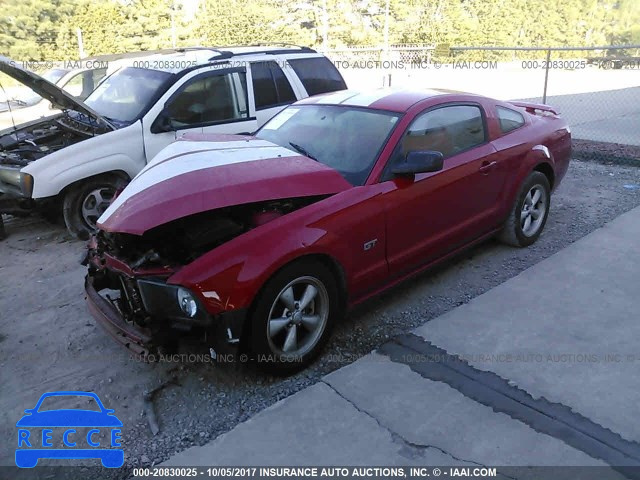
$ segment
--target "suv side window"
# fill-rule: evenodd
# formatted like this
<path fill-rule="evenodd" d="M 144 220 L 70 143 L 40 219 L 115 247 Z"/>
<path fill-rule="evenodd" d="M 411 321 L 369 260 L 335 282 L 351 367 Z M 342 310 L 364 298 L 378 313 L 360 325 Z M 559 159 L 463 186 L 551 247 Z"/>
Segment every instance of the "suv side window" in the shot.
<path fill-rule="evenodd" d="M 83 73 L 78 73 L 73 77 L 62 87 L 64 91 L 74 97 L 78 98 L 82 95 L 83 85 Z"/>
<path fill-rule="evenodd" d="M 185 128 L 249 118 L 246 108 L 246 72 L 235 72 L 225 74 L 214 73 L 201 75 L 189 81 L 169 100 L 166 109 L 174 127 Z"/>
<path fill-rule="evenodd" d="M 507 133 L 520 127 L 525 123 L 524 117 L 521 113 L 511 109 L 499 106 L 496 106 L 496 110 L 499 121 L 500 127 L 502 133 Z"/>
<path fill-rule="evenodd" d="M 301 81 L 309 96 L 346 89 L 346 85 L 341 75 L 331 61 L 325 57 L 312 57 L 314 58 L 289 59 L 288 62 Z"/>
<path fill-rule="evenodd" d="M 256 111 L 257 110 L 279 106 L 294 102 L 296 97 L 290 84 L 284 73 L 277 63 L 273 61 L 263 61 L 251 63 L 252 78 L 255 100 Z"/>
<path fill-rule="evenodd" d="M 99 82 L 106 74 L 106 68 L 89 70 L 77 74 L 73 77 L 64 85 L 63 90 L 64 90 L 71 95 L 82 100 L 86 99 L 89 95 L 96 87 Z"/>

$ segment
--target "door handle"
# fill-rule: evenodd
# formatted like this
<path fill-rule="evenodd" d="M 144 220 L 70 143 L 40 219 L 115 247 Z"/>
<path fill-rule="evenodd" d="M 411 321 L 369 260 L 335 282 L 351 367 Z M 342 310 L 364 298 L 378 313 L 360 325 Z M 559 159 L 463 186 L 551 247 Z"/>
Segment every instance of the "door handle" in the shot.
<path fill-rule="evenodd" d="M 497 163 L 496 161 L 488 162 L 484 161 L 479 169 L 480 173 L 485 173 L 485 174 L 489 173 L 490 170 L 494 168 Z"/>

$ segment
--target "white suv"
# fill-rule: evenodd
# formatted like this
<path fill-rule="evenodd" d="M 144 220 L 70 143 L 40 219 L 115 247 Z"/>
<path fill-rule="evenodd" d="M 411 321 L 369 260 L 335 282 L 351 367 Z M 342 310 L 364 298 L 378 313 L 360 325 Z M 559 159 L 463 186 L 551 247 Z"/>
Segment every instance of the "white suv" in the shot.
<path fill-rule="evenodd" d="M 311 95 L 345 89 L 345 82 L 336 68 L 326 57 L 306 47 L 241 47 L 214 49 L 198 47 L 160 52 L 150 56 L 116 61 L 105 78 L 83 103 L 36 75 L 22 69 L 9 59 L 0 57 L 0 70 L 27 85 L 40 95 L 60 107 L 64 112 L 54 116 L 0 131 L 0 222 L 2 213 L 18 215 L 28 213 L 41 206 L 62 203 L 65 222 L 70 232 L 82 238 L 90 232 L 116 192 L 138 173 L 159 151 L 187 132 L 233 134 L 254 131 L 288 104 Z"/>

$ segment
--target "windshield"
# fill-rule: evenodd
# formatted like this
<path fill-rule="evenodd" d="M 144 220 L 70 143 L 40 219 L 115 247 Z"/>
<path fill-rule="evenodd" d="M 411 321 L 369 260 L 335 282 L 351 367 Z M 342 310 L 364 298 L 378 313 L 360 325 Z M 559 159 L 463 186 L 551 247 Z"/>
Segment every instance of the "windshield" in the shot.
<path fill-rule="evenodd" d="M 15 89 L 11 95 L 9 95 L 9 100 L 15 103 L 20 107 L 30 106 L 35 104 L 42 100 L 42 97 L 34 92 L 30 87 L 22 86 Z M 60 80 L 69 70 L 59 69 L 51 69 L 46 71 L 40 75 L 43 78 L 54 84 Z"/>
<path fill-rule="evenodd" d="M 153 70 L 137 68 L 124 68 L 117 71 L 105 79 L 87 98 L 84 103 L 107 119 L 123 123 L 130 123 L 137 120 L 161 86 L 171 75 L 170 73 Z"/>
<path fill-rule="evenodd" d="M 376 110 L 346 106 L 312 105 L 298 105 L 289 107 L 281 112 L 264 125 L 256 134 L 257 138 L 264 139 L 314 159 L 338 171 L 353 185 L 363 185 L 370 173 L 381 150 L 399 118 L 398 114 Z"/>

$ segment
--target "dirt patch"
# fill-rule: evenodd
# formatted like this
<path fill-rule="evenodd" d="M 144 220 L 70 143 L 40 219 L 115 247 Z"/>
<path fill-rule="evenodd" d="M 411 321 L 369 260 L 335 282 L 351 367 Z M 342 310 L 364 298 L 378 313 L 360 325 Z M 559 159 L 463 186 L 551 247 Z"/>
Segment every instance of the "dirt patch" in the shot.
<path fill-rule="evenodd" d="M 626 165 L 640 166 L 640 146 L 576 139 L 572 140 L 573 155 L 577 158 L 585 160 L 594 160 L 604 162 L 608 162 Z"/>

